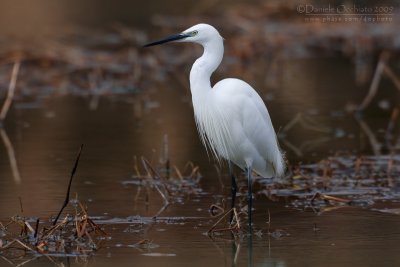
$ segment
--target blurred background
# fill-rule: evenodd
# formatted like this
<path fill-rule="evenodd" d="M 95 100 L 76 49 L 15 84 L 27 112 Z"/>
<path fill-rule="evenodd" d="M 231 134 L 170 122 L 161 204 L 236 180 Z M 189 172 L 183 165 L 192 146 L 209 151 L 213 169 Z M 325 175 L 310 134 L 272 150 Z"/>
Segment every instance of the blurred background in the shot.
<path fill-rule="evenodd" d="M 225 39 L 225 58 L 212 79 L 213 83 L 229 76 L 245 80 L 255 88 L 266 103 L 281 145 L 288 160 L 288 180 L 296 176 L 296 168 L 305 164 L 316 164 L 314 178 L 299 186 L 314 192 L 319 185 L 339 194 L 347 194 L 351 185 L 358 184 L 370 201 L 385 191 L 385 200 L 398 199 L 399 184 L 396 174 L 400 173 L 399 159 L 400 137 L 399 113 L 400 67 L 399 1 L 289 1 L 245 0 L 165 1 L 101 1 L 1 0 L 0 5 L 0 89 L 1 103 L 13 92 L 12 103 L 2 122 L 0 152 L 0 212 L 2 219 L 19 212 L 21 197 L 25 216 L 48 216 L 57 212 L 65 194 L 67 179 L 80 143 L 85 145 L 73 191 L 89 204 L 91 213 L 97 215 L 124 216 L 135 215 L 150 216 L 159 209 L 160 201 L 155 192 L 149 206 L 133 205 L 135 188 L 121 185 L 131 179 L 134 172 L 135 157 L 145 156 L 155 165 L 168 161 L 182 169 L 189 160 L 199 167 L 203 176 L 201 186 L 207 193 L 222 194 L 228 188 L 221 188 L 216 176 L 222 171 L 222 180 L 228 183 L 225 166 L 219 166 L 208 156 L 197 135 L 193 115 L 188 77 L 191 65 L 201 54 L 201 48 L 193 44 L 170 44 L 143 50 L 142 44 L 184 30 L 195 24 L 203 22 L 214 25 Z M 337 175 L 347 178 L 346 183 L 321 178 L 320 162 L 343 162 L 335 166 L 348 166 Z M 376 174 L 384 180 L 369 180 L 360 185 L 352 180 L 358 174 L 360 158 L 377 164 L 363 174 L 369 177 Z M 370 215 L 370 225 L 356 219 L 343 235 L 342 241 L 357 229 L 366 229 L 379 223 L 381 218 Z M 259 250 L 260 261 L 278 265 L 302 255 L 301 249 L 291 255 L 279 252 L 279 258 L 264 258 Z M 335 222 L 335 216 L 322 218 L 327 225 L 334 224 L 339 228 L 348 223 L 347 214 L 340 214 Z M 171 206 L 165 215 L 180 216 L 183 211 L 189 216 L 195 210 L 189 206 L 185 208 Z M 368 264 L 368 259 L 360 256 L 372 252 L 368 248 L 360 251 L 358 260 L 351 261 L 354 253 L 346 258 L 353 264 Z M 215 199 L 201 200 L 201 214 L 208 217 L 207 208 Z M 368 244 L 384 248 L 386 243 L 371 236 Z M 396 218 L 385 221 L 388 229 L 397 229 Z M 283 223 L 288 215 L 279 204 L 275 209 L 286 214 L 276 219 Z M 391 265 L 399 262 L 393 253 L 385 256 Z M 322 252 L 316 254 L 316 262 L 323 261 L 325 256 Z M 398 233 L 388 240 L 398 242 Z M 278 202 L 289 202 L 279 197 Z M 378 260 L 383 254 L 374 254 Z"/>
<path fill-rule="evenodd" d="M 49 33 L 61 33 L 66 27 L 79 26 L 108 27 L 113 23 L 117 22 L 126 24 L 131 26 L 142 27 L 147 30 L 153 17 L 155 14 L 187 16 L 196 15 L 215 15 L 219 14 L 228 8 L 234 7 L 241 3 L 245 3 L 245 1 L 236 0 L 232 1 L 220 1 L 210 0 L 193 3 L 187 1 L 179 0 L 168 3 L 153 0 L 142 3 L 136 1 L 120 0 L 114 2 L 106 1 L 94 1 L 90 0 L 80 1 L 60 1 L 40 0 L 34 3 L 22 0 L 18 1 L 4 0 L 1 4 L 1 33 L 23 36 L 37 35 Z M 253 1 L 251 5 L 257 5 L 263 1 Z"/>

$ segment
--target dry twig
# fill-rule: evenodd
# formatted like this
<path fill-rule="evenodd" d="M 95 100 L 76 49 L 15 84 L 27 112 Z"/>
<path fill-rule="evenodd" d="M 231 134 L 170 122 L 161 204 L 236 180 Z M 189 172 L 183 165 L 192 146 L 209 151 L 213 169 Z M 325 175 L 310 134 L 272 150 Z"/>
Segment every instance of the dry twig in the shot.
<path fill-rule="evenodd" d="M 7 96 L 0 113 L 0 121 L 2 121 L 5 119 L 9 109 L 12 103 L 15 91 L 15 90 L 17 79 L 18 74 L 20 66 L 20 60 L 17 60 L 14 64 L 9 85 L 8 92 Z"/>
<path fill-rule="evenodd" d="M 61 209 L 60 210 L 53 223 L 55 226 L 62 212 L 67 205 L 68 205 L 70 196 L 70 191 L 72 183 L 73 178 L 75 174 L 79 161 L 81 153 L 83 148 L 83 143 L 80 147 L 75 163 L 71 173 L 68 187 L 65 200 Z"/>

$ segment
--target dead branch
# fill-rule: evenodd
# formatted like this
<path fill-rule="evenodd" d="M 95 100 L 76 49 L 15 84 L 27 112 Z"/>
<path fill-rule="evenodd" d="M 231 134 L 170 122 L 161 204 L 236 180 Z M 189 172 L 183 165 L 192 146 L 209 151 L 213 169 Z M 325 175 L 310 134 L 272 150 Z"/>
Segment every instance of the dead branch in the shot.
<path fill-rule="evenodd" d="M 9 109 L 12 103 L 14 95 L 17 79 L 18 74 L 20 66 L 20 60 L 17 60 L 14 64 L 8 89 L 8 93 L 5 101 L 1 110 L 0 115 L 0 121 L 2 121 L 5 119 Z"/>
<path fill-rule="evenodd" d="M 81 153 L 83 148 L 83 143 L 80 147 L 75 163 L 73 168 L 71 174 L 67 191 L 65 200 L 61 209 L 60 210 L 53 223 L 55 226 L 62 212 L 67 205 L 68 205 L 70 196 L 70 191 L 72 183 L 73 178 L 75 174 L 79 161 Z"/>

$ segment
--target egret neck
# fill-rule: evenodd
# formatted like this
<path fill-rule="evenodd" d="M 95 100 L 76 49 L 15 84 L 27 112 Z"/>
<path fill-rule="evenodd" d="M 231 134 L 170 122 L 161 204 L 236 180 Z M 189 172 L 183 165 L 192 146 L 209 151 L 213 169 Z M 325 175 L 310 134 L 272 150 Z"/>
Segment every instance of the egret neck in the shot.
<path fill-rule="evenodd" d="M 212 88 L 211 85 L 210 78 L 212 74 L 217 68 L 220 64 L 222 60 L 224 51 L 223 41 L 222 37 L 218 36 L 221 38 L 211 40 L 203 44 L 204 51 L 201 57 L 196 60 L 191 69 L 190 74 L 190 87 L 192 95 L 192 98 L 203 99 Z"/>

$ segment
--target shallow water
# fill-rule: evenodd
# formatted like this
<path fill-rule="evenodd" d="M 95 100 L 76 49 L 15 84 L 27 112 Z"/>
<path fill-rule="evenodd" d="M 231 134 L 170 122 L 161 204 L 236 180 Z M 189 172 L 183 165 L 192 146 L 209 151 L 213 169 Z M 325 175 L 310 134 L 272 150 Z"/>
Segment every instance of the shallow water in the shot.
<path fill-rule="evenodd" d="M 222 165 L 225 188 L 221 188 L 213 161 L 209 159 L 197 136 L 187 89 L 172 83 L 170 87 L 129 95 L 100 97 L 97 108 L 93 108 L 91 97 L 57 96 L 44 99 L 37 105 L 31 105 L 31 99 L 21 99 L 11 111 L 4 128 L 14 151 L 20 179 L 11 166 L 8 152 L 3 145 L 0 151 L 0 221 L 21 212 L 18 197 L 22 197 L 23 215 L 45 218 L 56 213 L 63 201 L 70 171 L 80 144 L 85 146 L 71 192 L 88 205 L 90 215 L 95 217 L 98 223 L 103 224 L 110 237 L 97 252 L 89 257 L 53 257 L 56 261 L 73 266 L 137 266 L 206 266 L 252 265 L 257 266 L 395 266 L 399 264 L 398 247 L 400 239 L 399 204 L 397 199 L 375 201 L 370 205 L 340 206 L 330 211 L 317 212 L 304 205 L 294 206 L 289 198 L 282 197 L 274 203 L 261 194 L 256 194 L 254 221 L 256 229 L 267 231 L 268 208 L 271 215 L 270 235 L 254 236 L 251 244 L 246 237 L 236 242 L 219 238 L 212 240 L 205 233 L 217 220 L 209 214 L 208 208 L 223 196 L 229 196 L 229 180 Z M 377 102 L 359 118 L 345 112 L 344 106 L 350 102 L 359 103 L 366 92 L 355 85 L 351 66 L 347 60 L 329 58 L 321 60 L 300 60 L 288 62 L 282 67 L 285 71 L 279 89 L 260 92 L 265 99 L 276 128 L 280 129 L 282 146 L 291 162 L 316 162 L 338 151 L 344 151 L 357 155 L 372 155 L 374 150 L 363 125 L 367 125 L 378 141 L 382 142 L 391 112 L 377 108 Z M 168 134 L 170 163 L 182 169 L 189 160 L 198 165 L 203 176 L 200 182 L 201 194 L 187 195 L 171 204 L 154 222 L 152 218 L 164 204 L 157 191 L 151 190 L 147 206 L 143 192 L 135 202 L 137 186 L 125 182 L 132 181 L 134 156 L 144 156 L 155 163 L 159 160 L 165 134 Z M 25 266 L 55 265 L 48 258 L 29 256 L 11 260 L 17 264 L 32 258 Z M 300 123 L 285 131 L 285 127 L 299 112 L 312 127 Z M 149 248 L 134 247 L 143 238 L 151 241 Z M 377 97 L 393 106 L 397 104 L 395 99 L 389 99 L 383 94 Z M 320 67 L 330 63 L 335 72 Z M 390 84 L 383 83 L 383 88 L 393 89 Z M 0 257 L 0 266 L 8 264 Z M 305 67 L 314 70 L 304 74 Z M 389 189 L 397 193 L 396 185 Z M 142 104 L 137 109 L 137 100 Z"/>

